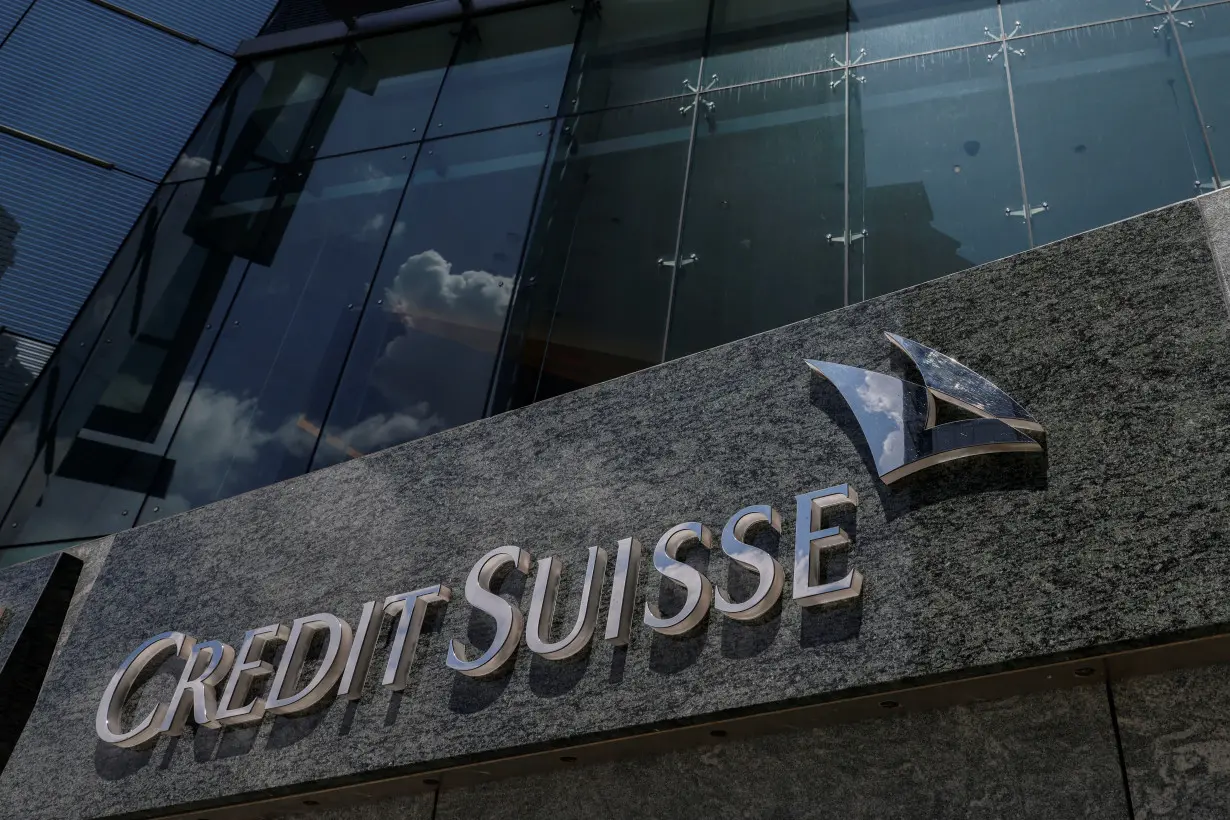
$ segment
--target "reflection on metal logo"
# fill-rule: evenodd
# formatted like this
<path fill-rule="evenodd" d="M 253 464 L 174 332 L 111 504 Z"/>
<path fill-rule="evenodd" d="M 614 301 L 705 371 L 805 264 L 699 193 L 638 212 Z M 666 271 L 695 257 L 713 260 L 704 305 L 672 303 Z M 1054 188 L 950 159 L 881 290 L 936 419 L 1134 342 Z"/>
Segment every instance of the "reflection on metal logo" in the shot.
<path fill-rule="evenodd" d="M 823 361 L 807 360 L 807 364 L 836 387 L 855 415 L 870 448 L 879 475 L 886 484 L 939 463 L 981 454 L 1011 452 L 1040 452 L 1043 445 L 1021 431 L 1044 433 L 1043 428 L 1019 403 L 982 376 L 942 353 L 893 333 L 886 333 L 888 340 L 910 358 L 921 374 L 925 387 L 874 371 Z M 980 417 L 936 425 L 936 399 Z"/>

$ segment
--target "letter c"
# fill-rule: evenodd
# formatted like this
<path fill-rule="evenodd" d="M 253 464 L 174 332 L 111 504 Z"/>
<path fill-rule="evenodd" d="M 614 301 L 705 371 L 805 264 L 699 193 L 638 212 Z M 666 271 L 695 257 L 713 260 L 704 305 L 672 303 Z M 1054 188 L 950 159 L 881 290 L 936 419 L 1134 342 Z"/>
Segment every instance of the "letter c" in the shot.
<path fill-rule="evenodd" d="M 187 660 L 195 644 L 194 640 L 179 632 L 166 632 L 153 637 L 144 642 L 125 659 L 113 676 L 104 693 L 96 715 L 96 732 L 102 741 L 124 748 L 140 746 L 156 738 L 159 733 L 168 708 L 167 703 L 160 703 L 130 730 L 124 731 L 121 725 L 123 709 L 136 683 L 148 667 L 162 662 L 172 655 Z"/>

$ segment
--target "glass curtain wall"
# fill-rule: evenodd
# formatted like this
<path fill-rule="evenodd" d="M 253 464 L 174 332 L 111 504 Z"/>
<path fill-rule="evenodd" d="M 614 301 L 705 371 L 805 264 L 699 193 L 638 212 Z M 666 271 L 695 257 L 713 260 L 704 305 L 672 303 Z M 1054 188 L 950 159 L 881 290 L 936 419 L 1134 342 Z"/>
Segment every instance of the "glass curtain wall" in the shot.
<path fill-rule="evenodd" d="M 491 16 L 285 54 L 241 66 L 178 160 L 0 443 L 0 561 L 114 532 L 1008 255 L 1220 187 L 1230 160 L 1230 105 L 1222 87 L 1230 71 L 1230 2 L 1111 0 L 595 0 L 545 3 Z"/>

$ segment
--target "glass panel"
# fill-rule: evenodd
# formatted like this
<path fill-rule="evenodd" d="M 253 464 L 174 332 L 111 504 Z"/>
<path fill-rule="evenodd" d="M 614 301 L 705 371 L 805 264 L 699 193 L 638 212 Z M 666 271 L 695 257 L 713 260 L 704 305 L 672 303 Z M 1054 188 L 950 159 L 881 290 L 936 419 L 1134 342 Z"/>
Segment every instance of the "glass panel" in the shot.
<path fill-rule="evenodd" d="M 77 539 L 67 541 L 22 547 L 16 547 L 0 550 L 0 568 L 8 567 L 23 562 L 68 549 L 85 542 Z"/>
<path fill-rule="evenodd" d="M 709 0 L 604 0 L 600 12 L 589 11 L 569 76 L 567 110 L 574 112 L 592 110 L 662 98 L 686 92 L 685 82 L 695 84 L 698 78 L 709 10 Z"/>
<path fill-rule="evenodd" d="M 172 168 L 167 181 L 201 178 L 216 172 L 283 165 L 291 161 L 299 151 L 309 124 L 336 68 L 335 47 L 282 55 L 238 70 Z"/>
<path fill-rule="evenodd" d="M 273 222 L 278 228 L 278 241 L 268 262 L 252 265 L 177 430 L 167 458 L 176 469 L 142 513 L 142 523 L 304 473 L 354 331 L 360 306 L 391 227 L 392 217 L 414 158 L 413 150 L 394 149 L 323 160 L 294 172 L 280 192 Z"/>
<path fill-rule="evenodd" d="M 1043 244 L 1194 196 L 1198 182 L 1212 177 L 1193 107 L 1168 24 L 1157 35 L 1152 28 L 1165 23 L 1165 17 L 1153 17 L 1039 36 L 1020 41 L 1028 57 L 1012 60 L 1012 71 L 1027 189 L 1035 207 L 1049 202 L 1049 209 L 1033 218 L 1034 242 Z"/>
<path fill-rule="evenodd" d="M 686 261 L 695 253 L 697 260 L 679 269 L 670 328 L 667 358 L 686 355 L 843 306 L 844 302 L 844 252 L 840 243 L 827 242 L 825 234 L 842 235 L 844 223 L 845 91 L 831 88 L 831 75 L 821 74 L 789 81 L 759 84 L 705 95 L 717 107 L 699 122 L 689 183 L 682 252 Z"/>
<path fill-rule="evenodd" d="M 845 60 L 846 0 L 715 0 L 710 39 L 703 70 L 706 84 L 716 75 L 718 87 L 811 72 L 832 67 L 832 55 Z"/>
<path fill-rule="evenodd" d="M 855 58 L 861 49 L 866 49 L 866 59 L 874 60 L 980 43 L 987 41 L 986 28 L 998 35 L 1001 29 L 996 0 L 850 0 L 850 54 Z"/>
<path fill-rule="evenodd" d="M 1196 8 L 1180 12 L 1177 17 L 1180 21 L 1191 22 L 1192 26 L 1178 29 L 1205 125 L 1207 134 L 1223 185 L 1230 180 L 1230 94 L 1226 94 L 1226 78 L 1230 76 L 1230 4 L 1202 8 Z"/>
<path fill-rule="evenodd" d="M 529 125 L 430 142 L 423 146 L 338 390 L 313 467 L 317 468 L 385 448 L 482 417 L 549 138 L 547 128 Z"/>
<path fill-rule="evenodd" d="M 560 284 L 554 294 L 546 288 L 536 295 L 539 318 L 531 327 L 525 353 L 527 363 L 543 371 L 523 374 L 525 381 L 537 385 L 537 398 L 545 398 L 641 369 L 661 361 L 669 296 L 670 270 L 660 260 L 671 261 L 675 252 L 692 117 L 680 117 L 678 101 L 666 101 L 581 116 L 570 121 L 555 151 L 567 161 L 555 163 L 544 200 L 553 220 L 536 240 L 542 244 L 532 251 L 526 276 Z"/>
<path fill-rule="evenodd" d="M 1006 75 L 1001 57 L 988 62 L 986 48 L 978 48 L 938 53 L 871 65 L 859 70 L 866 82 L 851 85 L 851 232 L 867 231 L 867 236 L 851 245 L 851 300 L 871 298 L 1027 249 L 1028 233 L 1023 219 L 1005 216 L 1005 209 L 1019 210 L 1023 201 Z"/>
<path fill-rule="evenodd" d="M 0 472 L 0 514 L 6 514 L 51 426 L 95 345 L 101 341 L 100 336 L 131 276 L 144 243 L 146 226 L 152 221 L 156 226 L 175 190 L 175 186 L 165 186 L 157 191 L 154 198 L 100 280 L 99 284 L 38 379 L 0 442 L 0 463 L 8 466 Z"/>
<path fill-rule="evenodd" d="M 196 235 L 205 184 L 198 182 L 181 184 L 155 231 L 151 220 L 138 227 L 136 251 L 128 261 L 132 274 L 59 418 L 45 425 L 44 446 L 0 535 L 0 543 L 47 541 L 113 532 L 131 526 L 147 492 L 159 490 L 176 465 L 163 456 L 212 341 L 229 305 L 245 263 L 202 243 Z"/>
<path fill-rule="evenodd" d="M 0 0 L 0 43 L 4 40 L 32 4 L 33 0 Z"/>
<path fill-rule="evenodd" d="M 0 117 L 5 125 L 101 158 L 148 179 L 161 179 L 235 64 L 229 56 L 189 43 L 84 0 L 38 0 L 0 48 Z"/>
<path fill-rule="evenodd" d="M 1005 24 L 1010 31 L 1019 20 L 1022 33 L 1033 33 L 1086 24 L 1116 20 L 1149 12 L 1150 8 L 1144 0 L 1081 0 L 1077 3 L 1070 0 L 1003 0 L 1003 15 Z M 1154 11 L 1165 6 L 1164 0 L 1153 0 Z"/>
<path fill-rule="evenodd" d="M 580 19 L 566 3 L 554 3 L 478 19 L 467 24 L 462 32 L 455 62 L 449 70 L 435 110 L 431 136 L 436 137 L 552 117 L 557 111 Z"/>
<path fill-rule="evenodd" d="M 438 27 L 360 41 L 342 48 L 341 68 L 314 121 L 307 151 L 319 157 L 422 140 L 456 42 L 446 27 Z"/>

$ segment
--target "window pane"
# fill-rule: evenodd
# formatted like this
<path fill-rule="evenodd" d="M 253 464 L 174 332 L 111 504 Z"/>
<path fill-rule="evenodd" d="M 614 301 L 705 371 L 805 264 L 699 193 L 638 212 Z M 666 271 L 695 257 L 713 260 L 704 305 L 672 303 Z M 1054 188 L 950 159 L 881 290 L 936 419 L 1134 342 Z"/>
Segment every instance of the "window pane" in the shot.
<path fill-rule="evenodd" d="M 478 19 L 465 25 L 454 64 L 448 71 L 433 118 L 431 136 L 435 137 L 552 117 L 557 111 L 580 19 L 566 3 L 553 3 Z"/>
<path fill-rule="evenodd" d="M 715 0 L 710 41 L 703 71 L 707 84 L 716 73 L 718 87 L 811 72 L 832 66 L 831 56 L 845 59 L 846 4 L 843 0 Z"/>
<path fill-rule="evenodd" d="M 529 125 L 430 142 L 423 146 L 336 396 L 313 469 L 409 441 L 483 416 L 490 383 L 549 138 L 547 128 Z"/>
<path fill-rule="evenodd" d="M 82 540 L 74 539 L 68 541 L 24 547 L 16 547 L 0 550 L 0 568 L 6 567 L 54 553 L 63 551 L 82 543 Z"/>
<path fill-rule="evenodd" d="M 0 49 L 0 117 L 5 125 L 101 158 L 148 179 L 161 179 L 232 68 L 234 62 L 223 54 L 179 40 L 85 0 L 38 0 Z"/>
<path fill-rule="evenodd" d="M 1032 220 L 1036 243 L 1052 241 L 1192 197 L 1198 184 L 1212 178 L 1198 123 L 1165 16 L 1109 24 L 1023 39 L 1027 57 L 1011 61 L 1028 195 L 1036 208 L 1046 201 L 1050 208 Z M 1164 25 L 1157 35 L 1152 28 Z"/>
<path fill-rule="evenodd" d="M 164 186 L 156 192 L 154 198 L 119 251 L 75 322 L 50 360 L 0 442 L 0 463 L 8 466 L 0 472 L 0 515 L 6 514 L 41 446 L 44 435 L 59 414 L 69 393 L 96 344 L 101 344 L 102 333 L 130 279 L 145 241 L 145 232 L 151 220 L 157 225 L 174 193 L 176 186 Z"/>
<path fill-rule="evenodd" d="M 564 158 L 556 162 L 543 200 L 552 217 L 549 229 L 535 239 L 543 244 L 532 251 L 528 276 L 560 284 L 556 293 L 538 293 L 538 312 L 546 319 L 534 322 L 526 348 L 526 361 L 542 363 L 538 398 L 544 398 L 621 375 L 661 362 L 671 273 L 666 265 L 675 255 L 681 199 L 692 120 L 680 115 L 678 101 L 665 101 L 572 118 L 556 150 Z M 538 385 L 537 373 L 523 377 Z"/>
<path fill-rule="evenodd" d="M 850 0 L 851 57 L 856 57 L 861 49 L 866 49 L 868 59 L 874 60 L 980 43 L 987 41 L 986 28 L 997 35 L 1001 30 L 996 0 Z"/>
<path fill-rule="evenodd" d="M 323 160 L 295 171 L 280 192 L 271 229 L 279 239 L 268 262 L 251 266 L 175 435 L 168 457 L 176 466 L 159 499 L 149 501 L 140 521 L 148 521 L 304 473 L 354 330 L 362 300 L 391 227 L 392 216 L 413 163 L 413 150 L 387 149 L 382 151 Z"/>
<path fill-rule="evenodd" d="M 682 252 L 685 262 L 695 253 L 697 260 L 679 269 L 667 357 L 679 357 L 843 306 L 844 253 L 841 244 L 826 241 L 826 234 L 841 235 L 844 223 L 845 91 L 831 88 L 831 76 L 823 73 L 784 83 L 772 82 L 708 94 L 705 98 L 717 104 L 699 123 L 689 184 Z"/>
<path fill-rule="evenodd" d="M 1017 21 L 1021 22 L 1021 33 L 1032 33 L 1092 23 L 1110 21 L 1147 13 L 1150 9 L 1144 0 L 1081 0 L 1077 3 L 1070 0 L 1003 0 L 1003 13 L 1005 25 L 1011 30 Z M 1162 0 L 1154 0 L 1153 6 L 1160 8 L 1166 4 Z"/>
<path fill-rule="evenodd" d="M 289 163 L 299 151 L 309 124 L 336 68 L 335 47 L 279 56 L 241 69 L 234 75 L 171 170 L 168 182 L 199 178 L 227 169 L 236 170 Z"/>
<path fill-rule="evenodd" d="M 12 332 L 48 343 L 58 343 L 157 187 L 153 184 L 122 173 L 103 169 L 4 134 L 0 134 L 0 324 Z"/>
<path fill-rule="evenodd" d="M 160 221 L 147 219 L 134 236 L 138 247 L 128 261 L 131 275 L 59 417 L 47 422 L 46 442 L 0 535 L 3 543 L 41 542 L 113 532 L 131 526 L 147 492 L 157 492 L 176 465 L 163 456 L 243 268 L 228 255 L 208 248 L 195 236 L 205 184 L 197 182 L 180 185 Z"/>
<path fill-rule="evenodd" d="M 662 98 L 686 92 L 685 82 L 695 84 L 698 78 L 709 10 L 709 0 L 603 0 L 600 13 L 591 12 L 585 21 L 569 78 L 567 111 L 586 111 Z"/>
<path fill-rule="evenodd" d="M 1192 23 L 1191 27 L 1182 27 L 1178 29 L 1206 127 L 1205 131 L 1212 149 L 1222 183 L 1230 182 L 1230 94 L 1226 94 L 1226 81 L 1230 74 L 1230 5 L 1220 5 L 1204 8 L 1196 8 L 1179 13 L 1176 19 Z"/>
<path fill-rule="evenodd" d="M 867 231 L 866 237 L 851 244 L 851 300 L 871 298 L 1027 249 L 1028 233 L 1023 218 L 1007 217 L 1005 210 L 1019 210 L 1023 199 L 1003 56 L 988 62 L 986 48 L 974 48 L 880 63 L 859 70 L 866 82 L 851 85 L 851 232 Z"/>
<path fill-rule="evenodd" d="M 423 138 L 441 84 L 455 45 L 448 28 L 438 27 L 360 41 L 340 49 L 341 68 L 314 121 L 307 151 L 319 157 L 417 141 Z"/>

